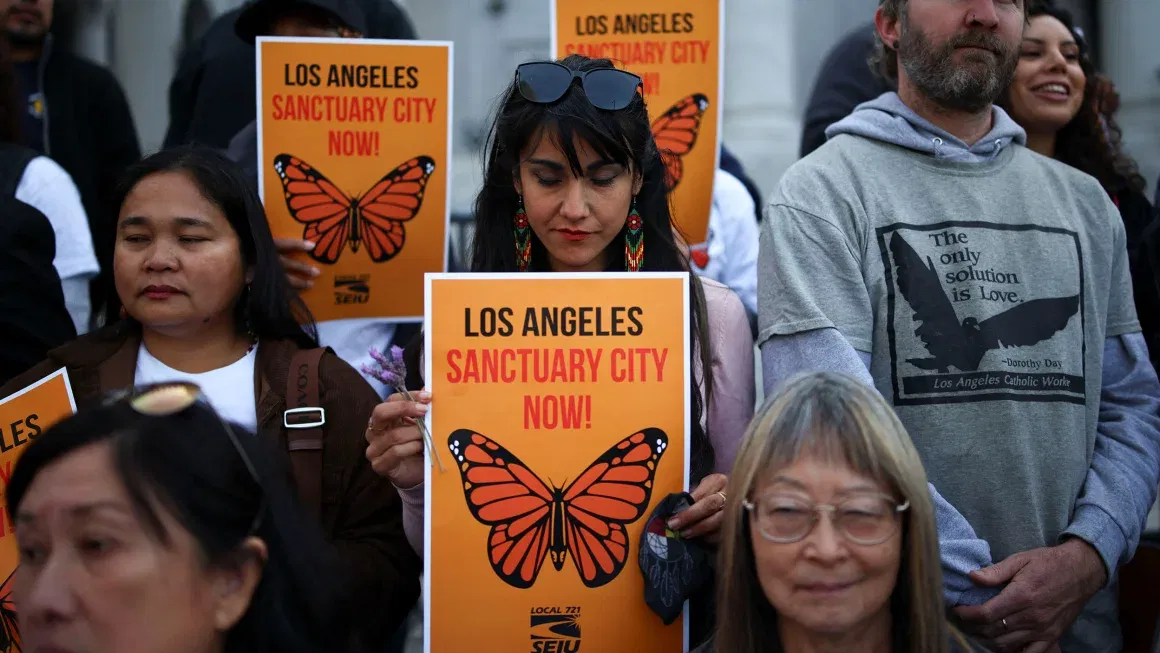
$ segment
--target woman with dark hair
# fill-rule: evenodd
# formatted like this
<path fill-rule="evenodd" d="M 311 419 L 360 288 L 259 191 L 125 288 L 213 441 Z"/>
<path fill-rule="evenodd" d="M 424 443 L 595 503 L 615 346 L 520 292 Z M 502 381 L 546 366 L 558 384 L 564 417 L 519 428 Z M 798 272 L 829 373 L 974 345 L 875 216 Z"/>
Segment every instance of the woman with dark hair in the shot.
<path fill-rule="evenodd" d="M 79 412 L 50 429 L 28 446 L 12 473 L 5 499 L 15 523 L 21 562 L 15 571 L 14 588 L 23 649 L 103 652 L 133 651 L 182 653 L 322 653 L 341 649 L 341 594 L 335 584 L 333 551 L 297 504 L 265 441 L 223 421 L 200 398 L 196 386 L 173 384 L 135 392 Z"/>
<path fill-rule="evenodd" d="M 1119 210 L 1125 226 L 1136 310 L 1154 365 L 1160 364 L 1160 233 L 1152 224 L 1155 219 L 1153 208 L 1145 194 L 1146 182 L 1139 173 L 1136 164 L 1122 149 L 1120 129 L 1114 118 L 1115 105 L 1109 106 L 1108 82 L 1097 74 L 1087 45 L 1068 11 L 1034 2 L 1027 10 L 1029 22 L 1025 30 L 1020 58 L 1013 81 L 999 104 L 1027 132 L 1027 147 L 1041 154 L 1057 159 L 1098 179 Z"/>
<path fill-rule="evenodd" d="M 418 596 L 418 559 L 404 539 L 398 493 L 373 471 L 363 455 L 363 431 L 379 397 L 356 371 L 327 350 L 318 349 L 308 312 L 287 284 L 260 202 L 238 166 L 210 148 L 191 147 L 159 152 L 128 169 L 116 195 L 119 211 L 112 269 L 116 291 L 107 311 L 121 320 L 50 352 L 47 360 L 0 389 L 0 397 L 15 392 L 61 367 L 66 367 L 78 405 L 90 404 L 104 393 L 138 385 L 178 381 L 194 383 L 203 388 L 208 401 L 224 418 L 289 447 L 299 498 L 316 514 L 349 568 L 358 628 L 366 647 L 376 647 L 397 628 Z"/>
<path fill-rule="evenodd" d="M 505 94 L 492 128 L 482 190 L 476 200 L 471 270 L 484 273 L 638 271 L 690 271 L 689 262 L 675 239 L 661 155 L 653 138 L 638 76 L 616 69 L 610 61 L 573 55 L 558 62 L 534 62 L 521 65 Z M 671 521 L 672 528 L 707 543 L 715 542 L 725 500 L 724 489 L 742 433 L 753 412 L 755 389 L 753 344 L 743 304 L 726 286 L 690 273 L 690 327 L 694 374 L 689 390 L 692 409 L 691 476 L 696 503 Z M 423 416 L 431 395 L 423 392 L 416 403 L 395 394 L 377 408 L 367 433 L 369 457 L 376 471 L 388 477 L 403 495 L 408 536 L 417 551 L 422 551 L 423 461 L 421 434 L 406 418 Z M 422 369 L 415 354 L 408 368 Z"/>

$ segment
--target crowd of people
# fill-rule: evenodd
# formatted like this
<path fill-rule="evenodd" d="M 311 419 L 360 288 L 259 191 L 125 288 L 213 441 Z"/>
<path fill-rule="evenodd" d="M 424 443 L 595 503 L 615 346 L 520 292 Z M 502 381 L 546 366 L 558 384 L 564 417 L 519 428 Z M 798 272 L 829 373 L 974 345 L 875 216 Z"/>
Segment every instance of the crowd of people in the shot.
<path fill-rule="evenodd" d="M 501 97 L 488 139 L 469 255 L 451 269 L 472 272 L 689 272 L 691 504 L 667 525 L 711 554 L 705 570 L 713 582 L 689 592 L 691 642 L 699 653 L 787 651 L 1109 653 L 1124 650 L 1118 576 L 1139 549 L 1160 482 L 1160 219 L 1135 164 L 1123 151 L 1113 84 L 1094 69 L 1090 45 L 1069 14 L 1042 0 L 880 0 L 873 22 L 853 31 L 824 62 L 804 123 L 801 156 L 764 200 L 743 167 L 723 147 L 715 177 L 706 256 L 699 266 L 677 229 L 645 98 L 613 61 L 580 57 L 521 65 Z M 425 388 L 421 326 L 370 319 L 315 323 L 298 294 L 318 272 L 293 256 L 311 243 L 273 238 L 257 191 L 254 94 L 253 45 L 256 36 L 416 38 L 405 12 L 379 0 L 255 0 L 221 17 L 185 51 L 170 91 L 171 122 L 164 149 L 142 159 L 123 92 L 106 70 L 51 46 L 52 0 L 0 0 L 0 184 L 8 249 L 0 396 L 8 396 L 64 367 L 79 410 L 28 445 L 8 480 L 5 498 L 21 553 L 13 588 L 22 644 L 27 650 L 234 652 L 397 651 L 419 596 L 424 539 L 424 440 L 417 422 L 439 403 Z M 362 370 L 374 347 L 405 346 L 408 393 L 396 393 Z M 537 88 L 536 66 L 561 66 L 575 79 L 560 96 Z M 325 410 L 322 422 L 295 429 L 300 408 Z"/>

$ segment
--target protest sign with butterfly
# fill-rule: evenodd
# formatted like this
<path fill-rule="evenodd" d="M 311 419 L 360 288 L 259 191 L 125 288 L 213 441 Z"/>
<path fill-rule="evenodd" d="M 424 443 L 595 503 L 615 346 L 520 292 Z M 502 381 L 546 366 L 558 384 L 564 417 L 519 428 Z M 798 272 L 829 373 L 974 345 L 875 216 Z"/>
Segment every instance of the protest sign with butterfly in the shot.
<path fill-rule="evenodd" d="M 318 39 L 265 37 L 258 39 L 259 186 L 274 237 L 314 242 L 313 250 L 298 257 L 322 272 L 302 295 L 316 320 L 375 318 L 419 319 L 423 306 L 423 274 L 446 270 L 449 207 L 452 44 L 447 43 L 353 39 Z"/>
<path fill-rule="evenodd" d="M 645 518 L 666 495 L 688 488 L 689 423 L 688 276 L 681 273 L 527 273 L 427 275 L 426 379 L 435 398 L 428 424 L 446 471 L 428 459 L 426 490 L 425 651 L 434 653 L 476 650 L 520 651 L 600 651 L 678 652 L 687 644 L 683 618 L 666 627 L 644 601 L 644 581 L 638 561 Z"/>
<path fill-rule="evenodd" d="M 723 42 L 724 0 L 552 0 L 552 52 L 556 59 L 575 54 L 612 60 L 615 65 L 641 76 L 644 95 L 653 121 L 652 129 L 666 169 L 674 217 L 687 242 L 695 248 L 706 241 L 715 170 L 718 164 L 723 92 Z"/>

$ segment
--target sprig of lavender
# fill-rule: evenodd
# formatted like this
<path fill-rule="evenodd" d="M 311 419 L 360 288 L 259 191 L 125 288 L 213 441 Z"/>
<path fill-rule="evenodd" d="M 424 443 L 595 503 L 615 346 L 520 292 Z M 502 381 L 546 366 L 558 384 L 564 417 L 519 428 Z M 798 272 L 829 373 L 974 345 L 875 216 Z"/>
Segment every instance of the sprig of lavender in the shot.
<path fill-rule="evenodd" d="M 378 380 L 396 393 L 402 394 L 410 401 L 415 402 L 414 398 L 405 387 L 406 367 L 403 358 L 403 348 L 396 346 L 392 346 L 386 355 L 375 347 L 368 351 L 377 366 L 362 365 L 362 372 Z M 407 418 L 420 429 L 429 453 L 436 460 L 441 473 L 445 470 L 431 436 L 423 420 L 416 418 Z"/>

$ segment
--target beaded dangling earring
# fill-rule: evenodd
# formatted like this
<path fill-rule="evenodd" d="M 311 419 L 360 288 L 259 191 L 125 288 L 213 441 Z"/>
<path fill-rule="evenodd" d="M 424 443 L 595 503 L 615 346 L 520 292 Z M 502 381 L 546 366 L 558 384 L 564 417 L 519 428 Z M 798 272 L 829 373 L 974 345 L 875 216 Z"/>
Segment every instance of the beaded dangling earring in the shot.
<path fill-rule="evenodd" d="M 527 272 L 530 265 L 531 244 L 530 237 L 530 231 L 526 214 L 523 205 L 522 196 L 519 197 L 519 206 L 513 220 L 513 228 L 515 240 L 517 259 L 518 272 Z"/>
<path fill-rule="evenodd" d="M 644 255 L 643 227 L 642 220 L 636 209 L 636 199 L 634 195 L 631 211 L 627 220 L 627 232 L 625 238 L 625 270 L 631 272 L 638 272 L 642 266 Z"/>

